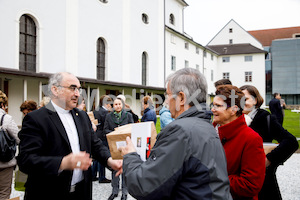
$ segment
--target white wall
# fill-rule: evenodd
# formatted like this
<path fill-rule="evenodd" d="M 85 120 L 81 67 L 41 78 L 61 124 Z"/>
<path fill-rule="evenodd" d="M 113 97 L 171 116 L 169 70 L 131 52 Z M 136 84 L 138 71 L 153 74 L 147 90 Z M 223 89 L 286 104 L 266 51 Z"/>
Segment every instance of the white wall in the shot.
<path fill-rule="evenodd" d="M 183 32 L 183 12 L 184 6 L 176 0 L 165 0 L 165 24 L 168 26 L 181 33 Z M 169 20 L 170 14 L 173 14 L 175 19 L 175 21 L 174 25 L 170 24 Z"/>
<path fill-rule="evenodd" d="M 223 29 L 221 29 L 219 33 L 209 42 L 208 46 L 210 45 L 214 45 L 229 44 L 229 40 L 231 39 L 233 40 L 233 44 L 245 43 L 249 43 L 258 48 L 263 49 L 262 44 L 258 41 L 251 35 L 246 31 L 238 24 L 233 20 L 232 20 L 227 24 L 225 25 Z M 229 32 L 230 27 L 232 29 L 232 33 Z"/>
<path fill-rule="evenodd" d="M 263 98 L 265 99 L 265 60 L 264 55 L 262 52 L 261 54 L 251 54 L 233 55 L 229 56 L 230 58 L 230 62 L 223 63 L 222 61 L 222 57 L 229 57 L 227 56 L 220 56 L 218 59 L 217 79 L 216 80 L 222 79 L 223 77 L 223 72 L 229 72 L 230 74 L 230 79 L 233 85 L 240 87 L 244 85 L 252 85 L 256 87 Z M 250 70 L 252 73 L 252 82 L 245 82 L 245 72 L 249 72 Z M 245 62 L 244 60 L 244 56 L 248 55 L 246 56 L 251 55 L 254 57 L 253 58 L 252 62 Z"/>

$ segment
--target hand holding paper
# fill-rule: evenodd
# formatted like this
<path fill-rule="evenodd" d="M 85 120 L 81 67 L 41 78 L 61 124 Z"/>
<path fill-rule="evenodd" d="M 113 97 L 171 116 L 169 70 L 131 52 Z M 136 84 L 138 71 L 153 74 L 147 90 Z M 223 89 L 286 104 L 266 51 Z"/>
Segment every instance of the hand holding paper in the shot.
<path fill-rule="evenodd" d="M 121 147 L 118 149 L 121 153 L 122 157 L 123 156 L 129 153 L 136 152 L 136 150 L 130 138 L 131 137 L 126 137 L 126 141 L 127 145 L 125 147 Z"/>

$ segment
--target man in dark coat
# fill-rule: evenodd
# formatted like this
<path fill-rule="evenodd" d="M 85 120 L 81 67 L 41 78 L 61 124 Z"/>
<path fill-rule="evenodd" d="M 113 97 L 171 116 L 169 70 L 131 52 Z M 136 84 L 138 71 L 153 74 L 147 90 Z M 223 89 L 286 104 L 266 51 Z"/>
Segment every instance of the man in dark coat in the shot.
<path fill-rule="evenodd" d="M 24 188 L 26 188 L 24 200 L 40 200 L 38 199 L 51 200 L 55 199 L 62 200 L 91 200 L 92 196 L 91 165 L 92 161 L 90 155 L 104 164 L 109 166 L 115 170 L 121 171 L 122 161 L 112 160 L 109 151 L 96 136 L 92 129 L 91 121 L 86 113 L 76 108 L 77 102 L 80 95 L 81 89 L 79 80 L 73 75 L 66 72 L 53 74 L 49 81 L 49 89 L 51 97 L 51 101 L 47 106 L 26 115 L 23 121 L 22 129 L 19 134 L 21 140 L 19 148 L 18 164 L 22 172 L 28 174 L 28 178 Z"/>
<path fill-rule="evenodd" d="M 169 76 L 167 80 L 167 100 L 173 121 L 160 132 L 148 159 L 144 162 L 137 153 L 130 138 L 127 137 L 127 147 L 119 147 L 123 155 L 123 175 L 125 178 L 129 193 L 136 199 L 159 200 L 167 199 L 178 200 L 198 200 L 202 199 L 211 200 L 231 200 L 230 189 L 226 163 L 225 153 L 217 133 L 210 123 L 210 117 L 207 113 L 205 104 L 207 93 L 207 84 L 204 75 L 199 72 L 199 70 L 188 68 L 184 68 Z"/>
<path fill-rule="evenodd" d="M 112 99 L 107 95 L 104 95 L 100 97 L 99 106 L 94 112 L 93 110 L 94 118 L 98 120 L 98 124 L 96 132 L 97 135 L 102 141 L 105 146 L 108 147 L 106 136 L 103 131 L 104 126 L 105 118 L 107 114 L 112 108 L 111 104 L 113 103 Z M 98 170 L 99 172 L 99 177 L 98 179 L 99 183 L 109 183 L 112 181 L 108 179 L 107 179 L 105 175 L 105 166 L 100 164 L 96 159 L 95 161 L 94 159 L 92 168 L 93 176 L 93 180 L 98 180 L 96 179 L 97 173 Z"/>
<path fill-rule="evenodd" d="M 282 108 L 280 102 L 281 97 L 280 93 L 274 93 L 274 97 L 269 103 L 269 108 L 272 114 L 272 115 L 276 116 L 276 117 L 278 121 L 282 126 L 283 122 L 283 117 Z"/>

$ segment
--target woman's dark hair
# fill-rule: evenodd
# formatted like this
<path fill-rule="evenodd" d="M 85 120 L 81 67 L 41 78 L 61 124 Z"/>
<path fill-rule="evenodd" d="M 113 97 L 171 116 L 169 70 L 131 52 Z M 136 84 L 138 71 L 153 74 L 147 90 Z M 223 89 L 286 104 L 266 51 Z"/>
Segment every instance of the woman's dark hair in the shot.
<path fill-rule="evenodd" d="M 221 98 L 223 99 L 227 106 L 227 108 L 228 108 L 235 105 L 239 108 L 237 111 L 236 115 L 239 116 L 241 116 L 243 111 L 244 103 L 241 106 L 241 102 L 245 102 L 244 101 L 241 101 L 244 96 L 244 92 L 243 94 L 242 90 L 235 86 L 229 85 L 221 85 L 216 88 L 216 95 L 218 96 L 222 96 Z M 232 100 L 231 96 L 233 90 L 234 98 L 234 105 L 232 105 Z"/>
<path fill-rule="evenodd" d="M 28 100 L 28 101 L 23 102 L 20 107 L 20 111 L 22 112 L 22 111 L 27 109 L 29 111 L 33 111 L 37 109 L 37 104 L 36 102 L 32 100 Z"/>
<path fill-rule="evenodd" d="M 257 89 L 257 88 L 251 85 L 245 85 L 239 88 L 242 90 L 247 90 L 251 96 L 252 96 L 256 99 L 257 103 L 256 102 L 255 108 L 261 108 L 259 107 L 263 104 L 264 100 Z"/>

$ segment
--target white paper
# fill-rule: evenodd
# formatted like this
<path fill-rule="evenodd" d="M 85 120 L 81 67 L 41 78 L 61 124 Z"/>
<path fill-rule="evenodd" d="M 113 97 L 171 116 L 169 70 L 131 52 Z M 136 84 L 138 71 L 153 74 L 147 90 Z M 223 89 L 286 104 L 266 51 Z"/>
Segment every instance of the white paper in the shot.
<path fill-rule="evenodd" d="M 125 147 L 126 145 L 126 141 L 117 141 L 116 144 L 118 150 L 120 147 Z"/>
<path fill-rule="evenodd" d="M 146 159 L 146 154 L 148 146 L 147 145 L 147 137 L 150 141 L 151 137 L 151 123 L 153 122 L 144 122 L 142 123 L 137 123 L 132 125 L 132 128 L 131 139 L 138 153 L 143 161 L 147 160 Z"/>

